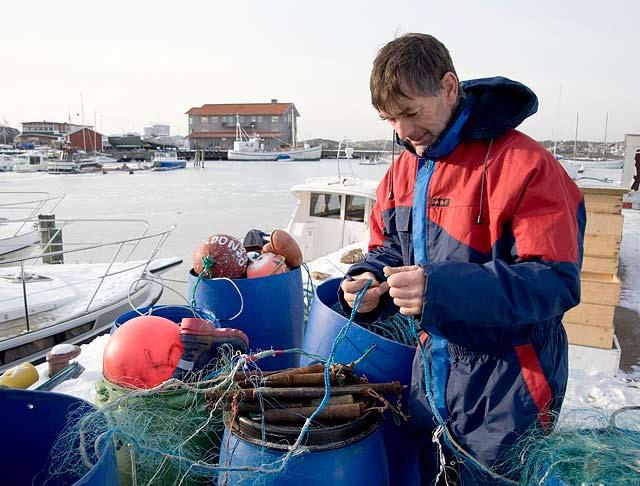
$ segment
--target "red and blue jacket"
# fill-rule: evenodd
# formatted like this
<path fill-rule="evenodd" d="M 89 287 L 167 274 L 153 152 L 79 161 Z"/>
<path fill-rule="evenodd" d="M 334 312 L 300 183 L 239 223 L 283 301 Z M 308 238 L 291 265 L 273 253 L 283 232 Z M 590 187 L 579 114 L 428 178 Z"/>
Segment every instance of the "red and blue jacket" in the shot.
<path fill-rule="evenodd" d="M 563 314 L 580 301 L 580 281 L 585 215 L 582 193 L 554 157 L 538 143 L 514 128 L 537 110 L 537 99 L 530 89 L 519 83 L 500 77 L 461 82 L 463 96 L 445 132 L 422 154 L 416 154 L 411 146 L 395 161 L 379 185 L 370 224 L 370 245 L 365 261 L 350 267 L 350 275 L 370 271 L 383 281 L 382 267 L 421 264 L 426 277 L 422 323 L 432 367 L 432 386 L 436 405 L 457 440 L 485 465 L 495 465 L 516 438 L 536 423 L 546 431 L 552 424 L 552 413 L 560 408 L 567 381 L 567 338 L 561 323 Z M 416 426 L 433 427 L 433 418 L 425 393 L 421 359 L 415 359 L 411 395 L 411 419 Z M 398 312 L 387 293 L 376 311 L 361 318 L 376 318 Z"/>

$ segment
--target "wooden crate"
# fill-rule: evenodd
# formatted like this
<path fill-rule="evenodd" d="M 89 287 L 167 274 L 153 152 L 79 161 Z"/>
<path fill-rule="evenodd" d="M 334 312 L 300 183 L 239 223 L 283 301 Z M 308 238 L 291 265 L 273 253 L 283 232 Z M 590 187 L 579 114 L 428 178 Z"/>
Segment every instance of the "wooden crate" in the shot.
<path fill-rule="evenodd" d="M 613 327 L 613 320 L 615 309 L 615 305 L 608 305 L 596 304 L 585 302 L 581 302 L 579 305 L 566 312 L 564 316 L 564 321 L 576 324 L 582 324 L 605 328 Z"/>
<path fill-rule="evenodd" d="M 609 257 L 593 256 L 584 254 L 583 258 L 582 271 L 592 273 L 597 273 L 606 274 L 608 277 L 612 277 L 617 274 L 619 263 L 619 257 Z"/>
<path fill-rule="evenodd" d="M 620 249 L 622 237 L 621 235 L 586 235 L 584 241 L 584 255 L 614 258 L 619 258 Z"/>
<path fill-rule="evenodd" d="M 617 189 L 609 190 L 603 193 L 604 189 L 583 188 L 582 190 L 585 198 L 585 207 L 587 212 L 598 213 L 620 214 L 622 209 L 622 202 L 623 192 Z"/>
<path fill-rule="evenodd" d="M 573 344 L 608 349 L 612 349 L 614 329 L 613 321 L 616 307 L 620 299 L 621 285 L 617 275 L 624 219 L 621 213 L 622 207 L 622 196 L 626 191 L 622 189 L 606 188 L 581 188 L 585 198 L 585 206 L 587 213 L 587 221 L 585 230 L 584 251 L 581 279 L 581 303 L 566 313 L 563 320 L 570 344 Z"/>
<path fill-rule="evenodd" d="M 605 328 L 568 322 L 564 322 L 563 324 L 567 333 L 569 343 L 577 345 L 586 346 L 604 349 L 611 349 L 613 344 L 613 339 L 614 331 L 613 327 Z"/>
<path fill-rule="evenodd" d="M 581 302 L 612 306 L 616 306 L 619 302 L 621 290 L 621 283 L 617 276 L 613 276 L 594 273 L 583 272 L 581 275 Z"/>
<path fill-rule="evenodd" d="M 624 218 L 622 214 L 611 214 L 587 212 L 587 219 L 585 231 L 585 235 L 621 235 L 622 233 Z"/>

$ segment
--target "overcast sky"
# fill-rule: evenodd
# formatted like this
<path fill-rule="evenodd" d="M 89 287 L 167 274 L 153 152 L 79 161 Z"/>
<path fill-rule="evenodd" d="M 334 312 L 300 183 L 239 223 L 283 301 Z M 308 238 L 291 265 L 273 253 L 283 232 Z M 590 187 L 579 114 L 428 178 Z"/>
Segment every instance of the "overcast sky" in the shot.
<path fill-rule="evenodd" d="M 227 1 L 67 0 L 4 1 L 0 9 L 0 117 L 19 129 L 19 122 L 43 120 L 79 122 L 83 97 L 85 123 L 96 123 L 103 133 L 138 131 L 150 123 L 170 123 L 173 133 L 187 134 L 187 109 L 207 103 L 268 102 L 271 98 L 295 103 L 301 114 L 300 128 L 306 138 L 348 138 L 356 140 L 390 137 L 390 131 L 370 105 L 368 82 L 371 65 L 377 50 L 394 37 L 407 32 L 424 32 L 437 36 L 449 49 L 461 79 L 501 75 L 523 82 L 539 95 L 540 110 L 520 128 L 537 139 L 574 139 L 576 112 L 580 112 L 579 139 L 603 140 L 607 111 L 609 120 L 607 140 L 622 140 L 624 133 L 640 133 L 640 101 L 636 94 L 640 79 L 640 1 L 544 0 L 540 1 L 496 0 L 418 1 L 280 0 L 231 2 Z"/>

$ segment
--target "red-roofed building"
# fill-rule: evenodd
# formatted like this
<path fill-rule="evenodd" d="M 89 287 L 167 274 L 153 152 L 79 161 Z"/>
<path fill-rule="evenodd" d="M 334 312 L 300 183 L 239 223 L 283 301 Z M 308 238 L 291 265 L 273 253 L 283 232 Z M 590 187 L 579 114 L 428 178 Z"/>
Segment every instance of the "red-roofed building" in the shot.
<path fill-rule="evenodd" d="M 263 139 L 266 150 L 292 145 L 296 135 L 296 117 L 301 116 L 293 103 L 278 103 L 275 99 L 268 103 L 222 104 L 208 104 L 192 108 L 186 112 L 188 116 L 190 145 L 192 149 L 212 149 L 225 150 L 233 148 L 233 143 L 236 138 L 236 123 L 238 123 L 249 136 L 258 135 Z"/>

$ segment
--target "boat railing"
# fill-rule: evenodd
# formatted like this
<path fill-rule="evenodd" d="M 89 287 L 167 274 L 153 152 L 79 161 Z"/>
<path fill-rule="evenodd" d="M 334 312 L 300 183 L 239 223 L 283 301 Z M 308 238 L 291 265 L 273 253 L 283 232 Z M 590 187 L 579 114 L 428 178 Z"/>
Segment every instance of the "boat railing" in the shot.
<path fill-rule="evenodd" d="M 14 191 L 0 191 L 0 215 L 5 214 L 10 217 L 0 216 L 0 222 L 4 223 L 13 222 L 18 223 L 14 232 L 6 237 L 16 236 L 23 232 L 24 228 L 29 226 L 37 215 L 45 212 L 52 213 L 57 208 L 64 198 L 64 195 L 56 195 L 52 196 L 49 192 L 34 191 L 30 192 Z"/>
<path fill-rule="evenodd" d="M 75 303 L 75 307 L 85 314 L 101 308 L 97 301 L 101 293 L 115 292 L 113 288 L 105 289 L 105 282 L 115 282 L 115 277 L 129 272 L 131 277 L 126 280 L 126 290 L 130 297 L 150 283 L 141 278 L 147 276 L 149 267 L 156 258 L 175 226 L 159 231 L 151 231 L 148 221 L 140 219 L 46 219 L 46 228 L 40 227 L 41 243 L 32 245 L 31 254 L 2 261 L 0 268 L 0 279 L 10 280 L 16 284 L 21 284 L 22 292 L 14 292 L 4 296 L 0 295 L 0 309 L 14 309 L 5 313 L 4 320 L 12 321 L 8 334 L 0 331 L 0 341 L 46 327 L 46 323 L 34 323 L 34 317 L 30 309 L 30 302 L 37 303 L 47 301 L 47 296 L 61 295 L 62 289 L 82 290 L 82 299 Z M 99 237 L 101 231 L 90 228 L 105 227 L 111 233 L 119 234 L 123 228 L 116 228 L 120 224 L 131 232 L 130 224 L 136 228 L 135 236 L 104 241 L 91 241 L 92 237 Z M 55 269 L 64 265 L 74 270 L 63 279 L 38 290 L 38 281 L 51 280 L 56 275 Z M 21 300 L 24 311 L 19 317 L 17 309 Z M 102 263 L 102 267 L 94 264 L 89 272 L 86 263 Z"/>

